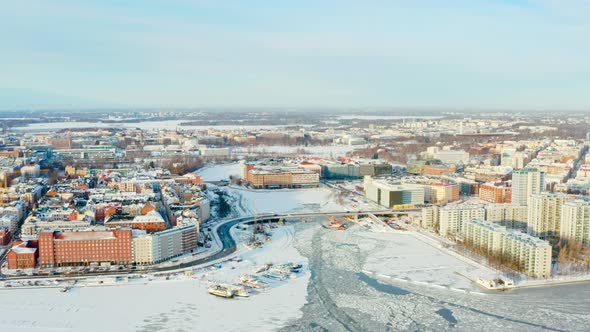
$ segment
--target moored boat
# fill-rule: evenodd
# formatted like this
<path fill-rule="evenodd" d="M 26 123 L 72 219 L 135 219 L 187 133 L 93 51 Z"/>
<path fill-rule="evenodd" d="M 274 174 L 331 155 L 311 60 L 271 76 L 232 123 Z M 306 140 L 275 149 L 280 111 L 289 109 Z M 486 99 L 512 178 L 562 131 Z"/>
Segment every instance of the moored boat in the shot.
<path fill-rule="evenodd" d="M 217 284 L 208 288 L 208 292 L 213 295 L 225 298 L 232 298 L 234 295 L 234 291 L 225 285 Z"/>
<path fill-rule="evenodd" d="M 254 272 L 255 273 L 259 273 L 264 272 L 269 270 L 269 268 L 274 264 L 270 263 L 267 263 L 263 265 L 258 267 Z"/>
<path fill-rule="evenodd" d="M 262 289 L 267 288 L 268 284 L 258 279 L 257 277 L 245 274 L 240 277 L 240 283 L 241 285 L 255 289 Z"/>
<path fill-rule="evenodd" d="M 268 273 L 263 274 L 263 277 L 274 280 L 282 281 L 287 279 L 288 277 L 287 275 L 279 273 L 270 272 Z"/>
<path fill-rule="evenodd" d="M 245 287 L 236 285 L 229 285 L 231 286 L 227 286 L 229 290 L 231 290 L 235 296 L 242 297 L 249 297 L 250 295 L 248 291 L 247 291 Z"/>

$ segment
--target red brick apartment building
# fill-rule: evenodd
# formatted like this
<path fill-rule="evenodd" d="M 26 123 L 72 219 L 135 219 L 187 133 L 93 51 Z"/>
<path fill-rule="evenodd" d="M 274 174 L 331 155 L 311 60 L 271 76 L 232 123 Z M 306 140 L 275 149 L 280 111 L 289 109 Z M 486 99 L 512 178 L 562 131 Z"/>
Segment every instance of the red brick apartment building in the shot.
<path fill-rule="evenodd" d="M 129 229 L 116 229 L 118 230 L 102 231 L 62 232 L 57 231 L 39 232 L 39 263 L 41 267 L 53 267 L 66 266 L 87 265 L 91 263 L 109 262 L 115 264 L 130 264 L 132 260 L 132 231 Z"/>
<path fill-rule="evenodd" d="M 36 265 L 38 255 L 38 251 L 36 247 L 35 248 L 36 243 L 29 241 L 30 242 L 15 241 L 12 247 L 7 254 L 8 269 L 21 269 L 34 268 Z"/>
<path fill-rule="evenodd" d="M 511 203 L 511 188 L 507 182 L 500 182 L 496 183 L 486 183 L 482 185 L 479 190 L 479 197 L 481 200 L 493 203 Z"/>
<path fill-rule="evenodd" d="M 5 246 L 9 244 L 12 239 L 12 235 L 8 228 L 4 227 L 0 227 L 0 245 Z"/>

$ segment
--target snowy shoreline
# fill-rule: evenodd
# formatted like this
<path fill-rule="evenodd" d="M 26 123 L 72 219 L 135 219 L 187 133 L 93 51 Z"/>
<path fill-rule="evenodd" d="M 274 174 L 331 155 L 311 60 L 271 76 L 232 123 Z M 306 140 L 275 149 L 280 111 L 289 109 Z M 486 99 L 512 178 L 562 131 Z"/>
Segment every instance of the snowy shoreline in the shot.
<path fill-rule="evenodd" d="M 306 291 L 310 273 L 306 260 L 293 246 L 295 230 L 293 225 L 274 228 L 271 242 L 265 243 L 261 249 L 248 249 L 241 243 L 235 256 L 241 260 L 229 260 L 214 268 L 194 268 L 192 275 L 182 273 L 169 275 L 167 280 L 165 276 L 150 275 L 136 282 L 132 281 L 115 285 L 90 285 L 70 288 L 65 294 L 53 288 L 14 289 L 0 300 L 0 309 L 4 314 L 0 321 L 0 327 L 18 327 L 22 331 L 58 331 L 69 330 L 102 331 L 106 330 L 131 331 L 186 330 L 197 326 L 204 329 L 242 331 L 274 330 L 282 327 L 289 321 L 301 317 L 300 309 L 306 302 Z M 284 281 L 268 281 L 269 289 L 255 293 L 246 299 L 221 299 L 207 293 L 208 286 L 212 283 L 220 282 L 235 283 L 240 274 L 253 273 L 255 267 L 268 262 L 281 263 L 294 262 L 303 264 L 304 270 L 297 274 L 297 278 Z M 232 318 L 228 319 L 228 312 Z"/>

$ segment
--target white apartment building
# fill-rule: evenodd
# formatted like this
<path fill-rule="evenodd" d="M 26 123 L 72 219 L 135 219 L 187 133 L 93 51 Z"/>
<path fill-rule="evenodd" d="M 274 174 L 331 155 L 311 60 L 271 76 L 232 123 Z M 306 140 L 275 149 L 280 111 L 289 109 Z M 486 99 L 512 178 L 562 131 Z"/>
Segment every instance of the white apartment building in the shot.
<path fill-rule="evenodd" d="M 544 239 L 554 236 L 559 236 L 560 232 L 561 216 L 562 205 L 567 201 L 571 199 L 568 195 L 556 193 L 542 193 L 540 194 L 535 194 L 530 196 L 528 208 L 528 223 L 527 230 L 530 235 Z"/>
<path fill-rule="evenodd" d="M 502 249 L 502 254 L 517 260 L 522 265 L 525 272 L 529 275 L 538 278 L 548 278 L 551 273 L 551 268 L 552 248 L 549 242 L 541 240 L 524 233 L 512 232 L 506 232 L 503 238 Z"/>
<path fill-rule="evenodd" d="M 526 274 L 536 278 L 549 278 L 551 271 L 551 256 L 552 248 L 549 243 L 524 233 L 514 232 L 509 231 L 504 227 L 487 221 L 477 220 L 470 220 L 463 224 L 461 236 L 462 240 L 480 248 L 484 248 L 490 255 L 501 255 L 519 263 Z"/>
<path fill-rule="evenodd" d="M 534 168 L 524 168 L 526 169 L 513 171 L 512 176 L 512 196 L 511 203 L 518 205 L 528 205 L 530 201 L 530 196 L 544 191 L 545 187 L 545 174 L 544 172 Z"/>
<path fill-rule="evenodd" d="M 590 245 L 590 202 L 582 200 L 573 200 L 575 201 L 570 201 L 563 204 L 561 213 L 560 238 L 574 241 L 582 243 L 584 245 Z"/>
<path fill-rule="evenodd" d="M 460 204 L 462 205 L 448 205 L 440 208 L 438 212 L 439 224 L 439 235 L 447 237 L 459 234 L 462 228 L 462 223 L 475 219 L 483 220 L 485 217 L 485 209 L 480 205 Z"/>
<path fill-rule="evenodd" d="M 133 245 L 133 255 L 134 263 L 141 265 L 148 265 L 162 262 L 181 255 L 189 251 L 197 249 L 197 243 L 199 236 L 197 224 L 191 223 L 181 225 L 159 232 L 148 234 L 145 232 L 134 230 Z"/>
<path fill-rule="evenodd" d="M 422 228 L 429 229 L 438 229 L 439 217 L 439 207 L 435 205 L 431 206 L 430 206 L 422 208 L 421 213 L 422 211 L 422 217 L 420 225 Z"/>
<path fill-rule="evenodd" d="M 511 203 L 498 203 L 496 204 L 490 204 L 485 207 L 486 212 L 486 216 L 485 220 L 498 223 L 505 226 L 509 228 L 517 228 L 526 229 L 527 225 L 528 217 L 528 206 L 509 204 Z"/>
<path fill-rule="evenodd" d="M 507 231 L 506 227 L 493 223 L 478 219 L 474 219 L 469 221 L 464 222 L 462 226 L 461 237 L 463 241 L 480 248 L 491 254 L 497 254 L 501 253 L 502 247 L 502 235 Z"/>

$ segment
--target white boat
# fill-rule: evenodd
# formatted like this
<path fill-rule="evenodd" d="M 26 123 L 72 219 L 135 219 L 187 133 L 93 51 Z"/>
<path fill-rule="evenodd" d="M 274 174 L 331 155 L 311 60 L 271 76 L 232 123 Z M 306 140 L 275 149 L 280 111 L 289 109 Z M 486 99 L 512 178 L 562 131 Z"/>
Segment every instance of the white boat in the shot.
<path fill-rule="evenodd" d="M 240 277 L 240 284 L 245 286 L 248 287 L 256 289 L 262 289 L 267 288 L 268 284 L 258 279 L 257 277 L 245 274 Z"/>
<path fill-rule="evenodd" d="M 263 272 L 268 271 L 271 266 L 273 266 L 273 264 L 271 263 L 267 263 L 263 265 L 257 268 L 256 267 L 255 273 L 259 273 Z"/>
<path fill-rule="evenodd" d="M 234 295 L 234 291 L 225 285 L 217 284 L 208 288 L 208 292 L 213 295 L 225 298 L 232 298 Z"/>

